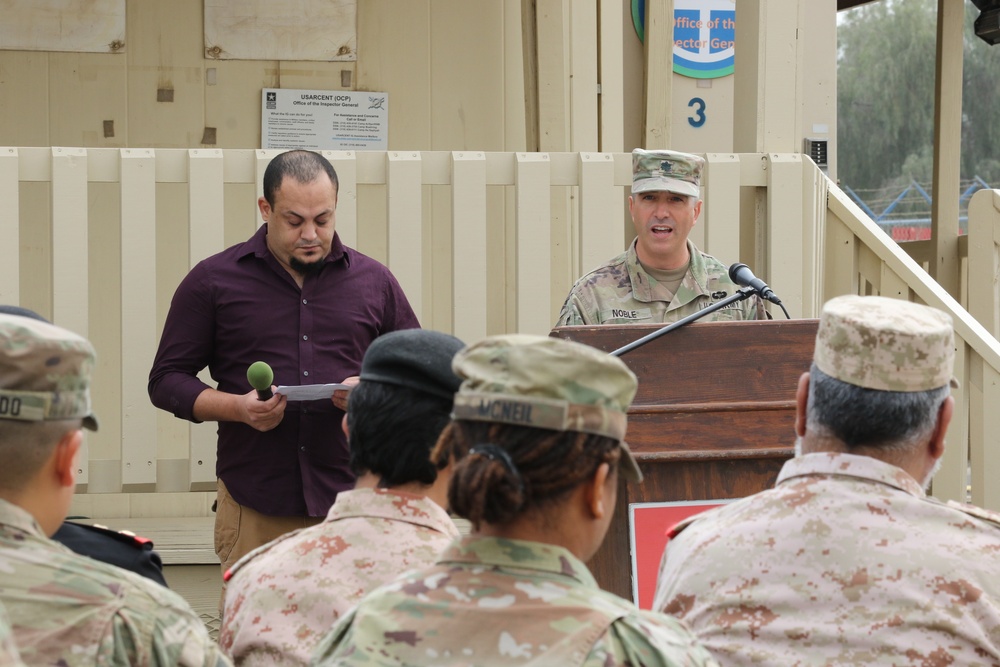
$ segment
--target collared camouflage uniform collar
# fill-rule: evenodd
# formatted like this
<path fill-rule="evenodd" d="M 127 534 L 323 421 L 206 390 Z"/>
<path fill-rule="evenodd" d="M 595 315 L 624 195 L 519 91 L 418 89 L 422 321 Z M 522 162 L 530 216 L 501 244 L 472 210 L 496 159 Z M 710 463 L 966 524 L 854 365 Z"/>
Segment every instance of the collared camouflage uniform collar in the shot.
<path fill-rule="evenodd" d="M 858 478 L 884 484 L 901 490 L 917 498 L 924 498 L 926 495 L 920 484 L 910 475 L 898 467 L 871 457 L 842 453 L 823 452 L 806 454 L 787 461 L 782 468 L 777 479 L 778 485 L 797 477 L 812 475 L 832 475 Z"/>
<path fill-rule="evenodd" d="M 429 498 L 396 490 L 363 488 L 340 492 L 328 513 L 326 521 L 333 521 L 349 518 L 379 518 L 397 521 L 402 521 L 433 529 L 455 538 L 459 537 L 459 531 L 445 510 Z"/>
<path fill-rule="evenodd" d="M 438 561 L 439 566 L 456 563 L 471 565 L 491 566 L 507 569 L 530 570 L 549 574 L 570 577 L 586 587 L 598 588 L 596 581 L 585 565 L 568 550 L 559 546 L 530 541 L 469 535 L 453 544 L 443 553 Z"/>
<path fill-rule="evenodd" d="M 48 536 L 44 532 L 39 524 L 31 514 L 19 506 L 2 499 L 0 499 L 0 529 L 12 528 L 17 531 L 24 533 L 43 539 L 48 540 Z"/>
<path fill-rule="evenodd" d="M 712 296 L 707 288 L 708 278 L 708 271 L 702 254 L 689 239 L 686 243 L 690 258 L 690 263 L 676 294 L 672 294 L 646 272 L 640 264 L 636 249 L 638 238 L 636 238 L 627 251 L 625 261 L 631 284 L 633 298 L 637 301 L 647 303 L 655 301 L 669 302 L 667 312 L 683 307 L 701 296 Z"/>

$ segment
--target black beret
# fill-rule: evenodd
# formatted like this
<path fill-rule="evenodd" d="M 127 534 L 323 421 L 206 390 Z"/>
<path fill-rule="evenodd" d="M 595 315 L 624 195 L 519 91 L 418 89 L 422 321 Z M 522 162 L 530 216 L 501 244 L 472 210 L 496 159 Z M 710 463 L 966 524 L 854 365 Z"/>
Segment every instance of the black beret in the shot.
<path fill-rule="evenodd" d="M 439 332 L 421 329 L 408 329 L 385 334 L 376 339 L 369 347 L 363 359 L 360 375 L 361 382 L 370 381 L 409 388 L 452 400 L 462 381 L 452 371 L 452 361 L 456 353 L 465 347 L 464 343 L 453 336 Z"/>
<path fill-rule="evenodd" d="M 25 317 L 45 322 L 49 322 L 49 321 L 34 311 L 22 307 L 9 305 L 0 305 L 0 314 L 4 314 Z"/>

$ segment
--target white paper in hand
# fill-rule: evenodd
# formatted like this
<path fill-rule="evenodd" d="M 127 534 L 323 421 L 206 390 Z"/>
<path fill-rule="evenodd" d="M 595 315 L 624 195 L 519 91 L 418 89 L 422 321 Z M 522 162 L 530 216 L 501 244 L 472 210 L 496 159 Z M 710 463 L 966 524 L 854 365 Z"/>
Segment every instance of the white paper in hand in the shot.
<path fill-rule="evenodd" d="M 283 394 L 290 401 L 300 401 L 311 400 L 330 399 L 336 390 L 351 390 L 351 385 L 335 383 L 329 384 L 321 384 L 294 386 L 278 386 L 274 393 Z"/>

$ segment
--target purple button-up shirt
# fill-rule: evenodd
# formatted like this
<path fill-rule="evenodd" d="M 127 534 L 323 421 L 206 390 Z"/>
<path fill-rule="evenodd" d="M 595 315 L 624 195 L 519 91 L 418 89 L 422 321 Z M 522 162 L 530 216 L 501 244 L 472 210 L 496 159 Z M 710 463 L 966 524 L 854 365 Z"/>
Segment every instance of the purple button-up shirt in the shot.
<path fill-rule="evenodd" d="M 248 240 L 200 262 L 181 282 L 172 301 L 147 387 L 154 405 L 192 422 L 195 399 L 207 387 L 195 375 L 207 366 L 222 393 L 244 394 L 251 390 L 245 372 L 254 361 L 267 362 L 274 371 L 274 385 L 297 385 L 338 382 L 359 373 L 362 358 L 369 344 L 382 333 L 420 326 L 398 282 L 384 265 L 342 244 L 337 234 L 321 272 L 306 276 L 301 289 L 267 249 L 265 224 Z M 219 422 L 216 472 L 236 501 L 268 516 L 325 516 L 339 491 L 353 487 L 354 477 L 349 469 L 347 443 L 340 424 L 344 413 L 327 400 L 288 402 L 280 425 L 264 433 L 238 422 Z"/>

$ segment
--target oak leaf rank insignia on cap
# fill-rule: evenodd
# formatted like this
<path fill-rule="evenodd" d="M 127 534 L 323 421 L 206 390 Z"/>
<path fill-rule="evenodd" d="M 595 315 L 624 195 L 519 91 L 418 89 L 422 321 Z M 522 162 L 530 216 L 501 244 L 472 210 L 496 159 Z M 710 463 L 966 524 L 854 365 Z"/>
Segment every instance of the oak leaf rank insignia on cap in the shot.
<path fill-rule="evenodd" d="M 644 192 L 665 191 L 687 196 L 700 197 L 701 174 L 705 163 L 704 159 L 696 155 L 675 151 L 634 149 L 632 153 L 633 165 L 633 175 L 632 194 Z"/>

